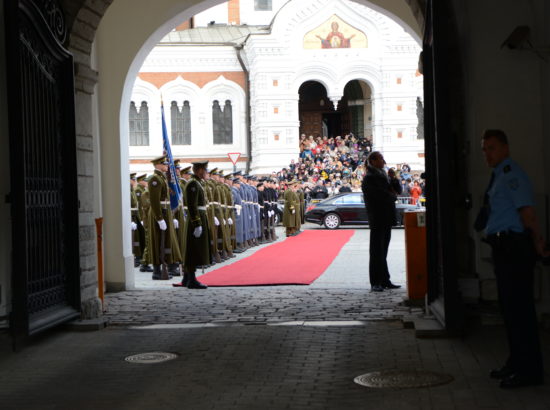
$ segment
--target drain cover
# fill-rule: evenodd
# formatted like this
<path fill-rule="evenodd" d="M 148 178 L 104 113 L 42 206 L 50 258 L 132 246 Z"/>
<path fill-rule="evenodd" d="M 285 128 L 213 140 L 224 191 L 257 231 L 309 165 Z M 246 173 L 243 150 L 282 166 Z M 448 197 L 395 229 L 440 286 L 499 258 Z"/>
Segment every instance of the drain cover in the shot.
<path fill-rule="evenodd" d="M 126 357 L 125 360 L 130 363 L 149 364 L 159 363 L 175 359 L 178 357 L 177 354 L 164 352 L 149 352 L 147 353 L 142 353 Z"/>
<path fill-rule="evenodd" d="M 454 380 L 453 376 L 426 371 L 409 371 L 389 370 L 387 371 L 378 371 L 369 373 L 359 376 L 354 379 L 355 383 L 366 387 L 375 388 L 420 388 L 440 385 L 449 383 Z"/>

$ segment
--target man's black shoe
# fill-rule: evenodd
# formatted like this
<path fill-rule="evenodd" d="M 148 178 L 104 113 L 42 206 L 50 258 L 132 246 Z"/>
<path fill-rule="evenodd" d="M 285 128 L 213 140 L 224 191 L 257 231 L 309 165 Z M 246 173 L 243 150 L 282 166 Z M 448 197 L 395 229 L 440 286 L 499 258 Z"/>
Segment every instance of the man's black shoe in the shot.
<path fill-rule="evenodd" d="M 385 289 L 397 289 L 402 287 L 399 285 L 394 284 L 390 282 L 382 286 Z"/>
<path fill-rule="evenodd" d="M 489 375 L 491 378 L 495 379 L 499 379 L 501 380 L 506 378 L 513 374 L 514 372 L 512 368 L 506 365 L 502 367 L 501 368 L 492 370 Z"/>
<path fill-rule="evenodd" d="M 513 374 L 503 379 L 500 384 L 500 387 L 504 389 L 511 389 L 530 386 L 534 386 L 543 384 L 543 377 L 541 376 L 535 377 L 537 376 L 530 376 L 522 375 L 517 373 L 513 373 Z"/>
<path fill-rule="evenodd" d="M 382 286 L 378 285 L 375 285 L 371 286 L 371 292 L 383 292 L 384 290 L 384 288 Z"/>
<path fill-rule="evenodd" d="M 148 265 L 141 265 L 140 270 L 139 268 L 140 272 L 153 272 L 153 269 Z"/>
<path fill-rule="evenodd" d="M 198 280 L 194 279 L 195 280 L 190 280 L 187 285 L 188 289 L 207 289 L 208 287 L 208 286 L 201 283 Z"/>

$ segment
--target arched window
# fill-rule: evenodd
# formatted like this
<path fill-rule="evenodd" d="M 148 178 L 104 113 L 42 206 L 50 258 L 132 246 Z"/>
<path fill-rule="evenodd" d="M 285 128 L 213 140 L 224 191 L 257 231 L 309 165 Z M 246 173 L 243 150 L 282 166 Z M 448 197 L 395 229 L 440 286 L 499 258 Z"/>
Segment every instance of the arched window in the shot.
<path fill-rule="evenodd" d="M 137 109 L 134 101 L 132 101 L 130 105 L 129 119 L 130 141 L 130 146 L 149 146 L 149 118 L 147 102 L 146 101 L 142 101 L 139 111 Z"/>
<path fill-rule="evenodd" d="M 232 106 L 230 100 L 226 100 L 223 109 L 223 111 L 218 100 L 214 100 L 212 108 L 213 136 L 214 144 L 232 144 L 233 142 Z"/>
<path fill-rule="evenodd" d="M 181 111 L 179 108 L 176 101 L 171 101 L 171 121 L 172 143 L 174 145 L 191 145 L 191 125 L 190 106 L 189 101 L 184 101 Z"/>

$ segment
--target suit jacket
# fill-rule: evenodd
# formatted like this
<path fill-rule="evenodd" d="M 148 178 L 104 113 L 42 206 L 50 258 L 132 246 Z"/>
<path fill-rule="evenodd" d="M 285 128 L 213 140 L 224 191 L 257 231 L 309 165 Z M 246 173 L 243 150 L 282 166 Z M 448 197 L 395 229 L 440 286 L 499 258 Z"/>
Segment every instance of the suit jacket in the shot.
<path fill-rule="evenodd" d="M 368 166 L 366 174 L 362 182 L 362 191 L 364 196 L 369 223 L 371 226 L 380 227 L 390 227 L 396 224 L 396 208 L 395 206 L 396 196 L 391 187 L 387 176 L 384 171 Z"/>

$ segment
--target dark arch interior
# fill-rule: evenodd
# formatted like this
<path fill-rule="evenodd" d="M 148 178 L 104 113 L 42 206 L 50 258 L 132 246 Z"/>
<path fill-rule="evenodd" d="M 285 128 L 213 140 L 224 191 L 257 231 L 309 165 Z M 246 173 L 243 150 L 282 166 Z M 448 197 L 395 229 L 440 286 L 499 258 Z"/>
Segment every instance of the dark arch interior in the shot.
<path fill-rule="evenodd" d="M 365 118 L 364 101 L 370 97 L 369 86 L 358 80 L 352 80 L 345 85 L 343 98 L 338 102 L 337 110 L 334 110 L 334 103 L 328 98 L 325 86 L 318 81 L 306 81 L 299 87 L 299 106 L 300 134 L 320 136 L 336 137 L 351 133 L 358 136 L 365 136 L 365 121 L 371 119 Z"/>

